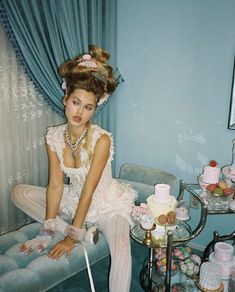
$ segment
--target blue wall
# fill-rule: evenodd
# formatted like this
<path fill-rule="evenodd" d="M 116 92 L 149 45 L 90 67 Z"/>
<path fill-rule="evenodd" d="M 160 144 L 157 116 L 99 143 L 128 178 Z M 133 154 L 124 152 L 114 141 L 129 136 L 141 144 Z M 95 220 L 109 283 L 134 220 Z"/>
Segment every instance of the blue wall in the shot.
<path fill-rule="evenodd" d="M 217 160 L 220 166 L 230 164 L 232 157 L 232 141 L 235 136 L 235 131 L 227 129 L 232 79 L 233 61 L 235 50 L 235 0 L 118 0 L 118 28 L 117 51 L 118 66 L 126 81 L 120 87 L 117 114 L 116 172 L 122 163 L 128 161 L 168 171 L 176 175 L 178 179 L 182 178 L 187 182 L 196 182 L 196 178 L 201 171 L 203 166 L 213 159 Z M 212 231 L 216 229 L 223 233 L 230 232 L 235 228 L 235 215 L 226 216 L 210 216 L 204 232 L 193 241 L 204 246 L 212 236 Z M 215 225 L 218 221 L 220 225 L 216 228 Z"/>

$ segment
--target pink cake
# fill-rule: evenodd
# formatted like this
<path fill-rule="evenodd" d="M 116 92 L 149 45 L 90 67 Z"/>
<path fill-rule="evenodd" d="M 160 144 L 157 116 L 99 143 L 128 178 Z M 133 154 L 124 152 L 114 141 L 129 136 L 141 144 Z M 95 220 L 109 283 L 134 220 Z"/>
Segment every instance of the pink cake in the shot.
<path fill-rule="evenodd" d="M 176 208 L 176 218 L 179 220 L 188 220 L 189 218 L 188 208 L 181 206 L 183 207 L 180 207 Z"/>
<path fill-rule="evenodd" d="M 202 175 L 202 179 L 204 183 L 213 184 L 217 184 L 219 182 L 220 174 L 221 172 L 219 167 L 217 167 L 217 163 L 215 161 L 211 161 L 210 164 L 211 165 L 204 166 L 203 172 Z"/>

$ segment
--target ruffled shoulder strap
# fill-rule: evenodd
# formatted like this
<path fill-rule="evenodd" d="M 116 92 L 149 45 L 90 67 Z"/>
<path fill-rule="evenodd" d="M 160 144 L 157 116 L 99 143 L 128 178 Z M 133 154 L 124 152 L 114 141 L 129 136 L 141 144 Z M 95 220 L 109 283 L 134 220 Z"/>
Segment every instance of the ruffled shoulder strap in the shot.
<path fill-rule="evenodd" d="M 66 125 L 58 125 L 60 126 L 56 126 L 47 128 L 46 139 L 46 141 L 52 151 L 56 152 L 60 159 L 61 160 L 63 153 L 63 149 L 65 148 L 64 135 L 66 127 Z"/>
<path fill-rule="evenodd" d="M 103 129 L 97 125 L 93 124 L 92 127 L 93 132 L 92 137 L 92 151 L 93 153 L 96 144 L 99 138 L 104 134 L 108 135 L 110 137 L 111 141 L 110 152 L 109 161 L 111 161 L 113 160 L 114 152 L 114 147 L 113 138 L 111 133 Z"/>

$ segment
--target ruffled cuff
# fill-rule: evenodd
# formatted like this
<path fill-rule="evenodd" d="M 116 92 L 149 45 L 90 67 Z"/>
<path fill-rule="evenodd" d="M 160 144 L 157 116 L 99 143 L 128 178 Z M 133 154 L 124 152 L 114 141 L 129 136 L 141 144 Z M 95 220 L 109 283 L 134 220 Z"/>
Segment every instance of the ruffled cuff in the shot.
<path fill-rule="evenodd" d="M 43 225 L 42 226 L 39 231 L 39 236 L 42 237 L 46 237 L 44 238 L 48 237 L 53 238 L 55 232 L 56 224 L 56 219 L 49 219 L 45 220 Z"/>
<path fill-rule="evenodd" d="M 67 225 L 67 226 L 65 230 L 65 236 L 70 238 L 77 242 L 77 241 L 81 241 L 84 240 L 85 233 L 85 229 L 78 228 L 72 225 Z"/>

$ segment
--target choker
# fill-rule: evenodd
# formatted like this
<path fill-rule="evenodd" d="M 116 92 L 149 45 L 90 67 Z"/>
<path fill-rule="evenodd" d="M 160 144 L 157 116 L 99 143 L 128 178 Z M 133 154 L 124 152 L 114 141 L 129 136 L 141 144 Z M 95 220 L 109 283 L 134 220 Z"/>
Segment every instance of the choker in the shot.
<path fill-rule="evenodd" d="M 65 133 L 66 139 L 66 140 L 72 151 L 72 157 L 75 161 L 77 159 L 77 155 L 76 151 L 78 147 L 82 141 L 86 136 L 88 131 L 88 130 L 86 127 L 85 129 L 81 135 L 76 142 L 73 143 L 70 138 L 69 135 L 68 126 L 67 124 Z"/>

